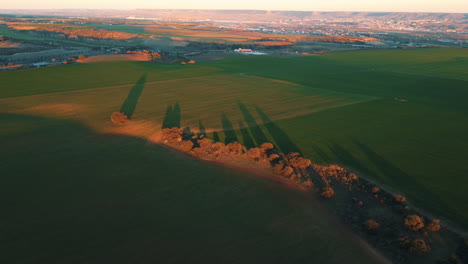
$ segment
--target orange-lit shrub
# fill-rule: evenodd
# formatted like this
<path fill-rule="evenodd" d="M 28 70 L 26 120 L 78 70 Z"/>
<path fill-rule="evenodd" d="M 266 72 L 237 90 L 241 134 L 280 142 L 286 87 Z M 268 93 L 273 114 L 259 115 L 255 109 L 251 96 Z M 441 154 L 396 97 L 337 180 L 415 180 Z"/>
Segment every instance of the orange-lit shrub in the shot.
<path fill-rule="evenodd" d="M 408 215 L 404 220 L 404 224 L 406 227 L 407 228 L 412 231 L 417 231 L 425 227 L 424 222 L 424 221 L 420 216 L 416 215 Z"/>
<path fill-rule="evenodd" d="M 119 112 L 114 112 L 111 116 L 111 122 L 116 125 L 125 125 L 128 121 L 128 116 L 123 113 Z"/>
<path fill-rule="evenodd" d="M 367 220 L 363 223 L 363 224 L 366 229 L 369 230 L 369 231 L 378 229 L 380 226 L 380 224 L 374 220 L 373 219 L 369 219 Z"/>
<path fill-rule="evenodd" d="M 321 192 L 320 196 L 326 199 L 330 199 L 330 198 L 334 197 L 335 193 L 333 189 L 330 187 L 325 187 L 327 188 L 323 188 Z"/>

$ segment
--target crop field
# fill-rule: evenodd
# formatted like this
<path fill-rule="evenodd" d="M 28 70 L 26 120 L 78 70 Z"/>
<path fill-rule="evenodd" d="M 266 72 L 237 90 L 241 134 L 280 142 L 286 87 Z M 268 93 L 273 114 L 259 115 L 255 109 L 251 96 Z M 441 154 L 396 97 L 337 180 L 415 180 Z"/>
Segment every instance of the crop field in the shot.
<path fill-rule="evenodd" d="M 174 126 L 187 127 L 198 133 L 202 130 L 206 132 L 235 130 L 240 128 L 253 126 L 269 121 L 261 120 L 255 112 L 256 108 L 261 109 L 271 119 L 276 120 L 287 119 L 310 114 L 329 109 L 367 101 L 374 100 L 374 97 L 342 93 L 307 87 L 283 81 L 272 79 L 241 74 L 218 74 L 210 76 L 193 77 L 147 82 L 147 74 L 143 74 L 139 80 L 142 87 L 141 94 L 134 98 L 130 98 L 132 110 L 131 118 L 135 121 L 149 121 L 158 124 L 162 127 L 172 116 L 168 115 L 168 109 L 178 106 L 178 114 Z M 119 110 L 129 94 L 129 89 L 137 88 L 137 85 L 119 85 L 121 86 L 101 87 L 92 89 L 17 97 L 5 99 L 1 99 L 0 111 L 18 113 L 60 117 L 65 115 L 90 125 L 102 126 L 111 113 Z M 259 122 L 244 121 L 244 115 L 251 111 Z"/>
<path fill-rule="evenodd" d="M 0 257 L 1 263 L 184 263 L 191 262 L 218 263 L 256 263 L 266 261 L 273 263 L 302 263 L 310 259 L 322 263 L 342 263 L 351 257 L 362 263 L 381 263 L 377 257 L 370 253 L 355 235 L 351 234 L 343 227 L 317 202 L 298 192 L 263 178 L 201 162 L 176 153 L 137 137 L 96 133 L 76 121 L 19 114 L 0 114 L 1 129 L 0 202 L 3 211 L 0 228 L 1 236 L 0 245 L 4 250 Z"/>
<path fill-rule="evenodd" d="M 320 263 L 341 263 L 352 258 L 362 263 L 382 263 L 382 259 L 373 253 L 331 215 L 321 204 L 302 193 L 261 177 L 197 161 L 148 142 L 146 138 L 159 131 L 167 115 L 167 107 L 179 103 L 182 114 L 179 120 L 184 124 L 200 124 L 194 113 L 205 114 L 206 127 L 222 128 L 221 109 L 240 118 L 239 100 L 264 106 L 274 117 L 285 118 L 373 99 L 369 97 L 319 90 L 303 91 L 303 86 L 264 78 L 226 74 L 220 69 L 209 66 L 186 68 L 170 66 L 155 66 L 145 62 L 128 62 L 124 63 L 73 65 L 4 73 L 0 74 L 2 83 L 11 82 L 10 86 L 2 86 L 0 104 L 0 123 L 1 165 L 0 198 L 5 217 L 1 219 L 0 231 L 3 235 L 0 244 L 7 252 L 0 257 L 2 263 L 82 262 L 91 263 L 169 262 L 244 263 L 272 262 L 302 263 L 311 259 Z M 133 108 L 132 125 L 121 128 L 111 126 L 109 115 L 122 108 Z M 282 95 L 276 94 L 282 89 L 290 91 Z M 282 111 L 267 105 L 276 104 Z M 102 82 L 115 85 L 101 87 Z M 16 78 L 19 72 L 24 78 Z"/>
<path fill-rule="evenodd" d="M 465 100 L 468 96 L 468 51 L 464 49 L 427 49 L 423 50 L 385 50 L 333 53 L 310 57 L 284 58 L 257 58 L 247 61 L 233 59 L 217 62 L 218 65 L 230 71 L 240 71 L 258 76 L 271 77 L 330 90 L 379 97 L 379 100 L 352 105 L 281 121 L 258 127 L 256 134 L 270 136 L 282 151 L 299 151 L 316 162 L 327 164 L 339 163 L 370 179 L 374 180 L 394 191 L 406 195 L 413 204 L 464 229 L 468 228 L 468 195 L 464 190 L 468 182 L 468 170 L 464 164 L 468 157 L 468 105 Z M 211 136 L 224 141 L 225 135 L 216 134 Z M 243 131 L 237 131 L 237 138 L 242 139 Z"/>
<path fill-rule="evenodd" d="M 466 161 L 468 157 L 468 73 L 468 51 L 464 49 L 427 49 L 423 50 L 376 50 L 331 53 L 314 56 L 277 57 L 269 56 L 234 56 L 222 60 L 186 65 L 164 65 L 148 62 L 120 62 L 71 65 L 0 73 L 0 141 L 1 175 L 16 175 L 2 178 L 0 196 L 8 217 L 0 222 L 0 232 L 8 234 L 0 241 L 12 249 L 3 257 L 11 260 L 23 256 L 23 263 L 54 262 L 51 253 L 61 251 L 64 262 L 141 262 L 148 259 L 181 262 L 198 258 L 214 262 L 270 262 L 303 263 L 305 259 L 342 263 L 350 258 L 376 263 L 355 237 L 338 228 L 324 209 L 301 194 L 276 185 L 268 180 L 208 164 L 179 155 L 147 141 L 163 127 L 178 126 L 206 134 L 214 140 L 228 142 L 236 140 L 252 147 L 269 140 L 283 152 L 298 151 L 315 162 L 325 164 L 338 163 L 407 197 L 410 203 L 463 229 L 468 229 L 468 193 L 464 190 L 468 183 Z M 108 117 L 117 110 L 127 113 L 132 121 L 128 126 L 113 127 Z M 37 259 L 27 259 L 22 253 L 32 248 Z M 284 252 L 284 259 L 272 258 L 268 252 Z M 24 221 L 31 221 L 19 237 L 14 237 L 24 225 Z M 112 259 L 96 259 L 103 252 Z M 89 239 L 96 242 L 81 251 Z M 89 252 L 90 248 L 101 248 L 101 252 Z M 37 238 L 31 245 L 21 242 Z M 264 246 L 252 249 L 252 244 Z M 134 252 L 123 257 L 123 252 Z"/>

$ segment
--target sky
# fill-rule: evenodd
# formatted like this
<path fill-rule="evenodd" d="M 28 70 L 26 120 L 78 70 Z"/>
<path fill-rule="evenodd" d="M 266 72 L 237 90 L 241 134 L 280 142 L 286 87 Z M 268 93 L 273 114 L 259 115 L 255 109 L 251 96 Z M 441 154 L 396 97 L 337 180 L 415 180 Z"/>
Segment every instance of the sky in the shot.
<path fill-rule="evenodd" d="M 468 13 L 468 0 L 358 0 L 229 0 L 150 0 L 39 0 L 0 0 L 0 9 L 41 9 L 84 8 L 128 9 L 145 8 L 178 9 L 250 9 L 273 10 L 324 11 L 377 11 L 400 12 L 439 12 L 462 13 Z"/>

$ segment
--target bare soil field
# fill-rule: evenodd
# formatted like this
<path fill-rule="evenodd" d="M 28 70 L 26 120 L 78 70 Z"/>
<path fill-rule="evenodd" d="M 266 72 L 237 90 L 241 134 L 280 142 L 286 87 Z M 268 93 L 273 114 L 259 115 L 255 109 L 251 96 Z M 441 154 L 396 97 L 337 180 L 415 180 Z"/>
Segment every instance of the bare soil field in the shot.
<path fill-rule="evenodd" d="M 208 132 L 234 130 L 258 125 L 267 122 L 256 113 L 256 107 L 260 108 L 268 115 L 271 120 L 282 120 L 310 114 L 324 110 L 376 99 L 371 97 L 332 92 L 316 88 L 306 87 L 290 82 L 261 77 L 245 75 L 221 74 L 217 75 L 161 81 L 143 83 L 141 96 L 132 99 L 131 104 L 134 110 L 132 121 L 149 121 L 160 126 L 171 118 L 177 126 L 188 127 L 195 131 L 203 129 Z M 86 90 L 54 93 L 4 99 L 0 99 L 1 104 L 0 111 L 38 115 L 46 117 L 62 117 L 66 115 L 93 127 L 107 125 L 110 114 L 118 110 L 136 85 L 123 85 Z M 99 58 L 131 58 L 133 55 L 125 55 L 99 56 L 88 58 L 92 61 L 99 62 Z M 248 123 L 244 121 L 244 115 L 247 111 L 252 113 L 252 120 Z M 177 106 L 180 112 L 173 115 L 168 114 L 168 108 L 173 109 Z M 194 93 L 201 100 L 193 100 Z M 77 112 L 69 112 L 70 108 Z"/>
<path fill-rule="evenodd" d="M 106 55 L 92 56 L 82 60 L 77 61 L 83 63 L 92 63 L 107 62 L 128 61 L 150 61 L 147 54 L 117 54 L 113 55 Z"/>

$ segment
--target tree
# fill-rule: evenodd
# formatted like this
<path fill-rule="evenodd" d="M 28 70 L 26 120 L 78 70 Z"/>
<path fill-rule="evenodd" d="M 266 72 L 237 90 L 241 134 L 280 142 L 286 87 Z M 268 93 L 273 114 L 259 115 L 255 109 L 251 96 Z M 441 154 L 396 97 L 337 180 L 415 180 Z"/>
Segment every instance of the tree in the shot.
<path fill-rule="evenodd" d="M 260 149 L 256 148 L 252 148 L 250 149 L 249 149 L 247 153 L 248 157 L 252 159 L 256 159 L 260 158 L 261 154 L 261 153 Z"/>
<path fill-rule="evenodd" d="M 441 229 L 440 220 L 436 219 L 432 219 L 434 220 L 426 226 L 426 230 L 430 231 L 431 232 L 436 232 L 440 230 Z"/>
<path fill-rule="evenodd" d="M 430 252 L 431 248 L 427 245 L 425 240 L 421 239 L 415 239 L 411 241 L 410 246 L 410 252 L 411 252 L 422 255 L 427 253 Z"/>
<path fill-rule="evenodd" d="M 332 198 L 335 194 L 334 190 L 330 187 L 325 187 L 327 188 L 323 188 L 321 193 L 320 196 L 326 199 L 328 199 Z"/>
<path fill-rule="evenodd" d="M 366 220 L 363 224 L 368 231 L 370 231 L 378 229 L 380 226 L 380 224 L 374 220 L 373 219 L 370 219 Z"/>
<path fill-rule="evenodd" d="M 424 221 L 420 216 L 416 215 L 408 215 L 404 220 L 404 224 L 409 230 L 413 231 L 417 231 L 425 227 L 424 222 Z"/>
<path fill-rule="evenodd" d="M 123 113 L 119 112 L 114 112 L 111 116 L 111 122 L 116 125 L 124 125 L 129 122 L 128 117 L 128 116 Z"/>
<path fill-rule="evenodd" d="M 397 194 L 395 194 L 394 197 L 394 201 L 397 203 L 402 203 L 406 201 L 406 198 L 404 196 Z"/>

